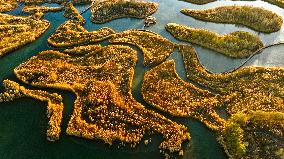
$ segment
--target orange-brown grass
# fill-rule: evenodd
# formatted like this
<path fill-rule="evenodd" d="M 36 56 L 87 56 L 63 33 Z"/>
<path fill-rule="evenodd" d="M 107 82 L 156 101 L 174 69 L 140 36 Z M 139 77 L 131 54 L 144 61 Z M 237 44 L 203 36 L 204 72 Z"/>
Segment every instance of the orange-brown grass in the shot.
<path fill-rule="evenodd" d="M 224 102 L 227 106 L 227 111 L 231 114 L 240 113 L 238 112 L 248 113 L 252 111 L 262 110 L 268 112 L 276 112 L 274 111 L 284 112 L 284 102 L 283 98 L 284 92 L 284 72 L 283 68 L 263 67 L 257 67 L 253 66 L 240 68 L 232 72 L 216 74 L 208 72 L 200 63 L 195 51 L 192 47 L 185 45 L 181 45 L 179 49 L 183 57 L 185 68 L 186 68 L 187 78 L 201 85 L 217 92 L 221 95 L 226 98 Z"/>
<path fill-rule="evenodd" d="M 144 55 L 144 65 L 155 65 L 159 64 L 165 60 L 173 51 L 175 46 L 172 42 L 156 33 L 150 31 L 140 30 L 128 30 L 123 32 L 115 34 L 112 37 L 109 41 L 112 43 L 126 43 L 134 45 L 140 48 L 142 51 Z"/>
<path fill-rule="evenodd" d="M 18 78 L 25 83 L 40 87 L 52 88 L 68 90 L 74 92 L 77 96 L 74 107 L 74 111 L 68 124 L 67 133 L 73 135 L 90 139 L 100 139 L 107 143 L 111 144 L 115 141 L 119 141 L 123 143 L 127 143 L 134 146 L 141 141 L 145 133 L 150 132 L 161 134 L 163 137 L 163 141 L 160 146 L 161 150 L 167 153 L 174 153 L 182 151 L 181 144 L 190 138 L 189 134 L 186 127 L 176 123 L 153 111 L 147 109 L 132 98 L 132 82 L 134 74 L 134 70 L 137 60 L 137 52 L 129 47 L 117 45 L 110 45 L 99 49 L 93 50 L 90 53 L 80 57 L 75 57 L 64 54 L 57 51 L 45 51 L 32 58 L 15 69 L 15 73 Z"/>
<path fill-rule="evenodd" d="M 200 89 L 189 83 L 182 81 L 177 74 L 175 70 L 175 66 L 174 61 L 170 60 L 165 62 L 158 66 L 154 68 L 145 74 L 142 88 L 142 92 L 144 100 L 155 107 L 156 107 L 175 116 L 184 117 L 191 117 L 201 121 L 206 124 L 206 126 L 214 130 L 220 130 L 224 125 L 225 121 L 219 117 L 215 110 L 219 101 L 217 96 L 205 90 Z"/>
<path fill-rule="evenodd" d="M 7 12 L 12 10 L 16 8 L 18 5 L 16 1 L 17 0 L 0 0 L 0 13 Z"/>
<path fill-rule="evenodd" d="M 173 23 L 170 23 L 166 25 L 166 30 L 172 34 L 173 36 L 179 40 L 188 42 L 200 45 L 218 52 L 230 57 L 237 58 L 244 58 L 248 57 L 252 55 L 257 51 L 261 49 L 264 46 L 262 42 L 259 37 L 255 35 L 248 32 L 238 31 L 223 35 L 203 29 L 192 28 L 188 26 L 185 26 Z"/>
<path fill-rule="evenodd" d="M 89 32 L 81 26 L 82 25 L 71 20 L 69 20 L 62 24 L 58 27 L 54 34 L 51 35 L 48 39 L 48 43 L 53 46 L 56 47 L 68 47 L 73 46 L 93 43 L 97 42 L 102 41 L 109 38 L 109 37 L 116 32 L 109 28 L 102 28 L 96 31 Z"/>
<path fill-rule="evenodd" d="M 72 20 L 81 24 L 84 24 L 86 22 L 83 16 L 81 15 L 80 14 L 78 10 L 74 7 L 73 3 L 69 2 L 66 4 L 65 5 L 64 10 L 65 10 L 63 15 L 65 15 L 63 16 Z"/>
<path fill-rule="evenodd" d="M 34 41 L 48 29 L 50 24 L 48 21 L 38 19 L 43 15 L 39 14 L 36 14 L 32 16 L 26 17 L 8 15 L 8 14 L 0 14 L 0 56 L 2 56 L 19 48 L 25 45 Z"/>
<path fill-rule="evenodd" d="M 95 23 L 105 23 L 114 19 L 128 17 L 138 18 L 142 18 L 142 19 L 156 12 L 158 8 L 158 4 L 153 2 L 147 2 L 134 0 L 130 1 L 126 0 L 105 0 L 103 1 L 94 1 L 93 3 L 92 10 L 92 14 L 91 21 Z"/>
<path fill-rule="evenodd" d="M 221 23 L 230 23 L 243 25 L 248 27 L 257 31 L 269 33 L 279 31 L 282 25 L 283 21 L 282 17 L 279 15 L 271 11 L 267 10 L 263 8 L 250 6 L 222 6 L 216 8 L 201 10 L 197 10 L 185 9 L 181 10 L 182 13 L 186 15 L 190 16 L 194 18 L 206 21 Z"/>

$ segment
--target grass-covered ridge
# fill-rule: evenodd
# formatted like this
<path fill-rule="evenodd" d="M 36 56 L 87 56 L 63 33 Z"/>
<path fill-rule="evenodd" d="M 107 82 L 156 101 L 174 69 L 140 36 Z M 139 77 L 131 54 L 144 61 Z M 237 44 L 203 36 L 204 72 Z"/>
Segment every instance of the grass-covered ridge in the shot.
<path fill-rule="evenodd" d="M 129 1 L 127 0 L 105 0 L 103 1 L 95 1 L 93 2 L 92 11 L 91 21 L 95 23 L 105 23 L 114 19 L 127 17 L 140 18 L 144 18 L 156 12 L 158 8 L 158 4 L 153 2 L 147 2 L 136 0 Z"/>
<path fill-rule="evenodd" d="M 2 56 L 19 48 L 25 45 L 34 41 L 48 29 L 50 24 L 49 22 L 45 20 L 41 20 L 42 13 L 38 13 L 28 17 L 16 16 L 14 16 L 6 14 L 0 14 L 0 56 Z"/>
<path fill-rule="evenodd" d="M 144 30 L 128 30 L 123 32 L 115 34 L 112 37 L 109 41 L 112 43 L 126 43 L 134 45 L 140 48 L 142 51 L 144 55 L 144 65 L 148 66 L 151 65 L 157 65 L 164 61 L 173 52 L 175 44 L 158 34 L 150 31 Z"/>
<path fill-rule="evenodd" d="M 263 8 L 250 6 L 220 6 L 222 7 L 211 8 L 213 9 L 197 10 L 185 9 L 181 10 L 181 13 L 192 17 L 198 19 L 206 21 L 214 22 L 219 23 L 226 23 L 239 24 L 243 25 L 260 32 L 264 32 L 269 33 L 279 31 L 281 27 L 283 22 L 282 17 L 275 13 L 271 11 L 267 10 Z"/>
<path fill-rule="evenodd" d="M 209 31 L 210 30 L 192 28 L 188 26 L 185 26 L 173 23 L 170 23 L 166 25 L 166 30 L 171 33 L 174 37 L 180 40 L 200 45 L 218 52 L 230 57 L 237 58 L 243 58 L 247 57 L 251 55 L 264 46 L 263 45 L 263 44 L 259 37 L 248 32 L 245 32 L 239 31 L 224 35 L 220 35 L 217 33 Z"/>

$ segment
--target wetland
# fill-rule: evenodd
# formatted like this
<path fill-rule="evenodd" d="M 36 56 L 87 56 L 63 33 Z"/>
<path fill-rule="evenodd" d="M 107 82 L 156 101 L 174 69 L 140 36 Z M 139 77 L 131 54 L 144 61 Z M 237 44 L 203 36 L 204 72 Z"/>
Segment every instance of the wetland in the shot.
<path fill-rule="evenodd" d="M 202 5 L 184 5 L 189 3 L 175 0 L 154 2 L 148 1 L 112 1 L 110 5 L 108 1 L 90 3 L 90 1 L 74 1 L 75 4 L 57 0 L 61 4 L 47 3 L 42 1 L 27 2 L 32 7 L 20 2 L 15 10 L 2 12 L 1 35 L 8 40 L 2 41 L 3 55 L 0 59 L 0 75 L 2 86 L 0 96 L 0 124 L 5 126 L 0 128 L 0 155 L 8 159 L 20 157 L 25 158 L 114 158 L 193 158 L 199 159 L 208 158 L 282 158 L 284 154 L 283 121 L 284 105 L 283 96 L 284 66 L 281 62 L 283 48 L 282 43 L 283 38 L 282 19 L 284 12 L 277 6 L 260 1 L 254 2 L 240 2 L 218 1 Z M 201 10 L 205 12 L 210 8 L 223 7 L 229 10 L 227 17 L 234 16 L 236 21 L 210 21 L 207 22 L 189 17 L 179 12 L 185 7 L 189 10 Z M 244 8 L 247 14 L 263 14 L 268 16 L 245 21 L 238 17 Z M 144 29 L 142 19 L 150 15 L 157 19 L 157 24 Z M 211 14 L 213 18 L 225 13 L 222 8 L 216 15 Z M 99 19 L 98 24 L 94 24 L 94 15 Z M 231 8 L 235 4 L 240 6 Z"/>

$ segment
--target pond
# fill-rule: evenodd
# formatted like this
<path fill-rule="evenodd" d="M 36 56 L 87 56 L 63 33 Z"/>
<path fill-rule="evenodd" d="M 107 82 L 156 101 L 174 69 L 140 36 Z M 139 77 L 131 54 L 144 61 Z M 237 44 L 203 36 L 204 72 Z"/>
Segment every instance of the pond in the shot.
<path fill-rule="evenodd" d="M 0 103 L 0 158 L 7 159 L 33 159 L 44 158 L 62 159 L 66 158 L 71 159 L 85 158 L 104 159 L 128 159 L 163 158 L 159 151 L 158 147 L 161 140 L 161 136 L 151 136 L 152 142 L 146 146 L 142 142 L 136 149 L 124 148 L 118 148 L 115 146 L 104 145 L 100 140 L 88 140 L 66 135 L 65 131 L 72 112 L 75 95 L 69 92 L 53 90 L 48 91 L 60 93 L 63 97 L 65 106 L 62 127 L 63 132 L 59 141 L 51 143 L 46 140 L 46 130 L 48 122 L 46 118 L 46 103 L 37 101 L 29 98 L 20 99 L 7 103 Z M 269 34 L 256 32 L 246 27 L 228 24 L 218 24 L 196 20 L 180 13 L 180 9 L 203 9 L 234 4 L 259 6 L 273 11 L 284 17 L 284 10 L 278 7 L 262 1 L 241 1 L 235 2 L 222 0 L 204 5 L 196 5 L 181 1 L 175 0 L 153 0 L 159 4 L 159 9 L 154 15 L 157 19 L 157 24 L 146 29 L 153 31 L 174 42 L 181 43 L 173 38 L 164 28 L 166 24 L 172 22 L 187 25 L 196 28 L 204 28 L 221 34 L 225 34 L 236 31 L 247 31 L 258 35 L 264 43 L 266 45 L 284 41 L 283 26 L 280 31 Z M 201 62 L 209 71 L 218 73 L 231 70 L 247 61 L 244 65 L 271 66 L 284 66 L 284 45 L 279 45 L 265 49 L 262 53 L 255 56 L 248 60 L 244 59 L 233 59 L 216 52 L 194 45 Z M 183 145 L 185 148 L 184 159 L 218 159 L 227 158 L 225 153 L 217 141 L 217 135 L 212 132 L 199 122 L 195 120 L 184 118 L 175 118 L 161 112 L 162 114 L 179 123 L 183 124 L 188 127 L 192 138 L 190 142 Z M 51 27 L 39 38 L 34 42 L 23 47 L 18 50 L 0 58 L 0 81 L 7 79 L 18 81 L 13 74 L 13 69 L 31 57 L 42 51 L 52 49 L 47 43 L 47 39 L 56 29 L 61 24 L 68 19 L 63 17 L 63 12 L 47 13 L 43 17 L 51 23 Z M 82 14 L 87 21 L 84 26 L 87 30 L 92 31 L 104 27 L 110 27 L 117 31 L 122 31 L 130 29 L 142 29 L 144 24 L 143 20 L 128 18 L 119 19 L 103 24 L 95 24 L 90 21 L 91 12 L 90 10 Z M 133 94 L 135 99 L 149 109 L 156 110 L 150 105 L 146 104 L 141 95 L 141 88 L 145 71 L 152 69 L 142 65 L 143 59 L 142 52 L 138 50 L 138 54 L 139 60 L 135 72 L 135 77 L 133 83 Z M 178 74 L 183 80 L 187 81 L 183 63 L 180 55 L 176 50 L 169 58 L 175 61 Z M 26 16 L 27 14 L 21 12 L 22 5 L 15 10 L 10 12 L 9 14 Z M 80 5 L 76 8 L 80 11 L 85 9 L 88 5 Z"/>

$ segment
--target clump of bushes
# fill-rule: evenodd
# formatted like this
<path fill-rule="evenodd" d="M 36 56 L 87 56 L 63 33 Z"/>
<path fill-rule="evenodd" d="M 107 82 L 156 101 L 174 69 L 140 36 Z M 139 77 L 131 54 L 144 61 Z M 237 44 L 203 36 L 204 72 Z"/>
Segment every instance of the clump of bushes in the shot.
<path fill-rule="evenodd" d="M 284 127 L 284 114 L 279 112 L 269 112 L 257 111 L 247 114 L 243 114 L 241 113 L 235 114 L 230 118 L 221 134 L 220 141 L 229 157 L 238 159 L 241 158 L 270 158 L 279 159 L 283 158 L 283 154 L 281 152 L 283 148 L 283 143 L 284 135 L 283 131 Z"/>
<path fill-rule="evenodd" d="M 262 42 L 259 37 L 248 32 L 239 31 L 224 35 L 220 35 L 214 32 L 208 31 L 210 30 L 201 29 L 197 29 L 173 23 L 169 23 L 166 27 L 166 30 L 171 33 L 174 37 L 180 40 L 200 45 L 204 47 L 208 48 L 221 53 L 227 56 L 235 58 L 244 58 L 249 56 L 253 54 L 258 50 L 264 46 Z"/>

